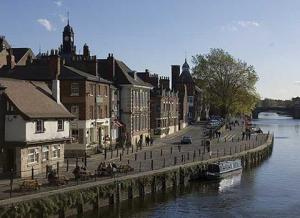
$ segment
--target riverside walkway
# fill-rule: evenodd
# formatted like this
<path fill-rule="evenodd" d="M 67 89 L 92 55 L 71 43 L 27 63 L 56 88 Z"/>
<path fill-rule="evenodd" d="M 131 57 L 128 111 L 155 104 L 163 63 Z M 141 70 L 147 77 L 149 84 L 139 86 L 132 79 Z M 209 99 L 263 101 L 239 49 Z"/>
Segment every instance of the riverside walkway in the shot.
<path fill-rule="evenodd" d="M 223 131 L 220 138 L 211 140 L 210 152 L 202 145 L 202 141 L 206 140 L 203 134 L 203 125 L 192 125 L 178 133 L 163 139 L 156 140 L 153 146 L 148 146 L 138 150 L 132 149 L 119 150 L 107 153 L 106 160 L 103 154 L 96 155 L 87 159 L 87 168 L 90 172 L 94 172 L 97 168 L 100 162 L 114 162 L 117 164 L 128 164 L 135 169 L 129 174 L 133 174 L 155 170 L 172 166 L 176 166 L 197 161 L 204 161 L 213 158 L 230 155 L 254 148 L 264 143 L 267 139 L 267 135 L 265 134 L 252 135 L 250 140 L 241 140 L 242 127 L 240 126 L 233 127 L 231 131 L 227 130 Z M 69 186 L 75 186 L 86 183 L 103 180 L 108 180 L 112 177 L 100 177 L 84 181 L 79 181 L 71 180 L 68 185 L 62 186 L 48 186 L 45 173 L 34 176 L 39 182 L 43 184 L 40 190 L 23 192 L 18 191 L 19 186 L 22 182 L 22 179 L 18 179 L 14 180 L 12 193 L 10 193 L 10 181 L 8 180 L 0 180 L 0 199 L 2 200 L 10 197 L 10 194 L 14 197 L 50 191 Z M 64 175 L 70 178 L 74 178 L 72 172 L 76 165 L 75 159 L 69 159 L 67 164 L 59 169 L 59 175 Z M 180 140 L 183 135 L 189 135 L 193 137 L 193 144 L 180 145 Z M 84 164 L 84 160 L 80 159 L 78 163 L 79 167 Z M 128 174 L 116 174 L 114 178 L 118 178 Z"/>

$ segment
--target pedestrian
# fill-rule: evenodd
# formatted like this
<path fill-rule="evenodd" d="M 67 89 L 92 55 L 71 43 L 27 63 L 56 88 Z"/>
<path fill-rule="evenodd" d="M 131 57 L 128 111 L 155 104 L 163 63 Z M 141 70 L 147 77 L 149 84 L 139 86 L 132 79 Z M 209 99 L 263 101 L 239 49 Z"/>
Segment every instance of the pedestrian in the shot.
<path fill-rule="evenodd" d="M 243 131 L 242 134 L 242 140 L 244 140 L 245 136 L 245 131 Z"/>
<path fill-rule="evenodd" d="M 145 138 L 146 142 L 146 146 L 149 146 L 149 140 L 150 142 L 149 136 L 146 136 L 146 140 Z"/>
<path fill-rule="evenodd" d="M 153 144 L 153 139 L 154 138 L 150 137 L 150 141 L 151 147 Z"/>

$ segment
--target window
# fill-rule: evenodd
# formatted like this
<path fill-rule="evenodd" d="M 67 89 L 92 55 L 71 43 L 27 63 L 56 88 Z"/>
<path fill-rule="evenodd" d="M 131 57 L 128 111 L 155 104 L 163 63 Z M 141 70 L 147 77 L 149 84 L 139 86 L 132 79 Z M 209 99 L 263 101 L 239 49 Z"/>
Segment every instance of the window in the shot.
<path fill-rule="evenodd" d="M 101 115 L 102 111 L 100 106 L 97 106 L 97 118 L 100 119 L 101 117 Z"/>
<path fill-rule="evenodd" d="M 8 102 L 7 103 L 7 112 L 13 112 L 14 110 L 13 106 Z"/>
<path fill-rule="evenodd" d="M 42 161 L 50 160 L 49 159 L 49 146 L 45 145 L 43 145 L 42 148 Z"/>
<path fill-rule="evenodd" d="M 52 148 L 52 153 L 53 155 L 52 154 L 53 158 L 60 158 L 60 145 L 54 145 Z"/>
<path fill-rule="evenodd" d="M 90 109 L 90 119 L 93 119 L 94 117 L 94 108 L 91 104 Z"/>
<path fill-rule="evenodd" d="M 160 112 L 161 110 L 161 109 L 160 105 L 156 105 L 156 112 Z"/>
<path fill-rule="evenodd" d="M 64 120 L 58 120 L 58 131 L 64 131 Z"/>
<path fill-rule="evenodd" d="M 94 94 L 94 85 L 92 84 L 90 84 L 90 95 L 93 96 Z"/>
<path fill-rule="evenodd" d="M 101 91 L 101 86 L 99 84 L 98 89 L 98 94 L 100 97 Z"/>
<path fill-rule="evenodd" d="M 105 96 L 108 96 L 108 90 L 106 85 L 105 88 Z"/>
<path fill-rule="evenodd" d="M 72 141 L 75 142 L 77 142 L 79 137 L 79 133 L 78 129 L 72 129 L 71 132 Z"/>
<path fill-rule="evenodd" d="M 105 105 L 105 117 L 109 117 L 108 114 L 108 107 L 109 106 Z"/>
<path fill-rule="evenodd" d="M 77 105 L 72 105 L 71 108 L 70 112 L 78 119 L 79 117 L 79 106 Z"/>
<path fill-rule="evenodd" d="M 157 120 L 157 127 L 160 128 L 161 126 L 161 120 Z"/>
<path fill-rule="evenodd" d="M 37 163 L 39 160 L 39 152 L 38 148 L 30 148 L 32 149 L 28 149 L 28 164 Z"/>
<path fill-rule="evenodd" d="M 36 133 L 43 133 L 45 129 L 44 128 L 44 121 L 42 120 L 37 120 L 35 124 L 36 124 Z"/>
<path fill-rule="evenodd" d="M 71 83 L 71 96 L 79 96 L 79 83 Z"/>

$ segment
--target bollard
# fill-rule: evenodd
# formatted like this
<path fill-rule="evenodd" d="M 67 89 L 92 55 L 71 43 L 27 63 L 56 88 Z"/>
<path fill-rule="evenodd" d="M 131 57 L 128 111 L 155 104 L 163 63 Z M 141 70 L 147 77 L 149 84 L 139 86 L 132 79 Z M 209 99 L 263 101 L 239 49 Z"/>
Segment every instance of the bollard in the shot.
<path fill-rule="evenodd" d="M 10 199 L 12 197 L 13 185 L 13 169 L 11 169 L 10 172 Z"/>
<path fill-rule="evenodd" d="M 177 163 L 177 157 L 174 157 L 174 165 L 178 164 Z"/>
<path fill-rule="evenodd" d="M 181 161 L 182 163 L 184 159 L 184 155 L 182 155 L 182 159 Z"/>
<path fill-rule="evenodd" d="M 85 151 L 84 160 L 85 167 L 87 167 L 87 153 Z"/>
<path fill-rule="evenodd" d="M 166 161 L 164 157 L 163 162 L 163 168 L 165 168 L 166 164 L 166 162 L 164 161 Z"/>
<path fill-rule="evenodd" d="M 46 180 L 48 177 L 49 167 L 50 166 L 46 165 Z"/>
<path fill-rule="evenodd" d="M 151 161 L 151 170 L 153 170 L 154 169 L 153 164 L 153 158 Z"/>
<path fill-rule="evenodd" d="M 127 162 L 128 166 L 130 164 L 130 160 L 128 158 Z"/>
<path fill-rule="evenodd" d="M 57 169 L 57 174 L 59 178 L 59 162 L 57 162 L 57 167 L 56 165 Z"/>
<path fill-rule="evenodd" d="M 76 157 L 76 168 L 78 165 L 78 157 Z"/>
<path fill-rule="evenodd" d="M 163 152 L 161 148 L 161 152 L 160 154 L 162 157 Z"/>
<path fill-rule="evenodd" d="M 172 146 L 170 149 L 170 153 L 172 154 L 173 148 Z"/>
<path fill-rule="evenodd" d="M 179 144 L 178 148 L 178 151 L 181 152 L 181 146 Z"/>
<path fill-rule="evenodd" d="M 31 170 L 32 172 L 32 176 L 31 174 L 32 181 L 34 178 L 34 170 L 33 165 Z"/>
<path fill-rule="evenodd" d="M 199 156 L 201 155 L 201 149 L 198 150 Z"/>
<path fill-rule="evenodd" d="M 137 153 L 135 153 L 135 162 L 137 159 Z"/>

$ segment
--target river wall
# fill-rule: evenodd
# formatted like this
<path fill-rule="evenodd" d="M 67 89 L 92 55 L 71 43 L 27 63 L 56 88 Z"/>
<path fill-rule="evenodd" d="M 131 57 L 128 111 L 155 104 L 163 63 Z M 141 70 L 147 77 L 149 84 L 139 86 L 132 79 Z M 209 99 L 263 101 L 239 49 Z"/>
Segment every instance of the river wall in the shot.
<path fill-rule="evenodd" d="M 74 186 L 63 188 L 57 190 L 18 197 L 13 198 L 0 201 L 0 217 L 57 217 L 61 218 L 73 215 L 83 215 L 84 211 L 95 210 L 101 215 L 101 207 L 118 204 L 121 201 L 138 197 L 144 198 L 146 194 L 154 194 L 158 192 L 164 192 L 168 189 L 178 189 L 188 183 L 191 179 L 196 178 L 203 174 L 206 170 L 209 163 L 228 160 L 241 159 L 244 168 L 252 167 L 260 163 L 271 155 L 273 147 L 273 142 L 274 138 L 272 134 L 269 134 L 266 142 L 260 146 L 253 149 L 230 155 L 210 159 L 210 160 L 194 162 L 176 166 L 168 167 L 156 170 L 129 175 L 117 178 L 113 178 L 102 181 L 97 181 L 83 184 L 78 186 Z"/>

